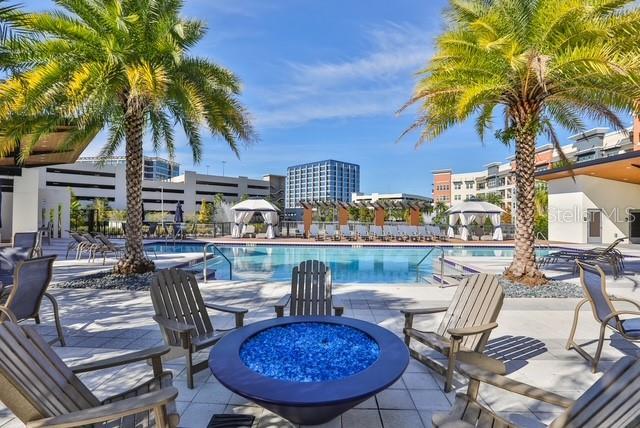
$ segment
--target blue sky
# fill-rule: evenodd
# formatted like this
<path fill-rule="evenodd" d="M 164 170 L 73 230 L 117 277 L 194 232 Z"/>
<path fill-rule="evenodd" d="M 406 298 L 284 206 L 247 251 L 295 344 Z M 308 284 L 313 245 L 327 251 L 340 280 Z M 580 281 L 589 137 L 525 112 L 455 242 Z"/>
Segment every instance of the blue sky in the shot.
<path fill-rule="evenodd" d="M 359 163 L 361 167 L 361 190 L 365 192 L 402 192 L 430 195 L 433 169 L 451 168 L 460 172 L 481 169 L 486 163 L 504 160 L 513 151 L 490 139 L 481 144 L 470 123 L 452 129 L 433 142 L 415 149 L 415 134 L 397 142 L 398 137 L 411 121 L 412 113 L 396 116 L 395 112 L 408 98 L 415 83 L 415 72 L 425 65 L 433 50 L 433 39 L 443 28 L 442 11 L 446 4 L 445 0 L 322 0 L 185 0 L 185 15 L 207 21 L 209 32 L 195 52 L 231 69 L 241 78 L 244 88 L 242 100 L 252 114 L 259 137 L 258 144 L 243 148 L 240 159 L 236 158 L 220 139 L 208 137 L 201 165 L 193 165 L 188 148 L 183 146 L 176 154 L 184 169 L 220 173 L 224 160 L 226 174 L 259 177 L 267 173 L 284 174 L 288 165 L 331 158 Z M 52 7 L 50 0 L 28 0 L 24 3 L 31 9 L 42 10 Z M 84 154 L 96 154 L 105 136 L 99 136 Z M 560 131 L 563 139 L 568 135 Z"/>

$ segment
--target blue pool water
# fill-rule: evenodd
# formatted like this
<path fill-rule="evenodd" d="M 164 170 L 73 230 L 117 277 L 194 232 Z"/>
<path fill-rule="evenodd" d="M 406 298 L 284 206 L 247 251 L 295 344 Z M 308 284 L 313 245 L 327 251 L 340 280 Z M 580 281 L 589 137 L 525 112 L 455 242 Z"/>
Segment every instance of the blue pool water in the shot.
<path fill-rule="evenodd" d="M 417 248 L 381 247 L 297 246 L 242 246 L 220 245 L 222 251 L 233 264 L 233 280 L 255 279 L 259 280 L 290 281 L 292 268 L 304 260 L 313 259 L 320 260 L 328 264 L 331 270 L 334 283 L 415 283 L 417 276 L 416 266 L 429 250 L 428 247 Z M 479 257 L 511 257 L 514 250 L 507 248 L 494 248 L 444 247 L 445 254 L 450 256 Z M 174 245 L 154 244 L 146 245 L 159 253 L 202 253 L 204 243 L 178 243 Z M 229 279 L 229 270 L 227 262 L 221 256 L 217 256 L 207 262 L 208 269 L 216 269 L 216 279 Z M 420 276 L 431 276 L 434 260 L 441 254 L 436 249 L 420 266 Z M 545 255 L 549 250 L 538 250 L 538 255 Z M 203 267 L 195 265 L 195 269 Z"/>
<path fill-rule="evenodd" d="M 240 357 L 244 364 L 254 371 L 268 377 L 283 380 L 299 382 L 315 382 L 340 379 L 357 373 L 372 365 L 378 359 L 380 349 L 376 341 L 364 332 L 349 326 L 314 322 L 303 322 L 268 328 L 251 337 L 243 343 L 240 349 Z"/>

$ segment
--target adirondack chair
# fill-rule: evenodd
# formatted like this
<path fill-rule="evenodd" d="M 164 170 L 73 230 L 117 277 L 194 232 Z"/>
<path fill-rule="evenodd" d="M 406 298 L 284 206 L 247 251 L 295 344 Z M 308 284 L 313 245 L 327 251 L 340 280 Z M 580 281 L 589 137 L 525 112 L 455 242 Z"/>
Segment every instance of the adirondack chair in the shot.
<path fill-rule="evenodd" d="M 0 294 L 0 300 L 5 309 L 11 312 L 12 316 L 19 321 L 34 319 L 36 323 L 40 324 L 40 308 L 43 298 L 47 298 L 52 306 L 57 336 L 51 343 L 60 342 L 61 346 L 65 346 L 65 342 L 56 299 L 46 291 L 52 278 L 53 264 L 56 256 L 39 257 L 19 262 L 16 266 L 13 285 L 2 290 Z M 4 315 L 0 314 L 0 322 L 4 319 Z"/>
<path fill-rule="evenodd" d="M 192 273 L 176 269 L 170 269 L 157 272 L 154 277 L 150 288 L 152 301 L 156 314 L 153 318 L 159 325 L 166 344 L 172 349 L 172 355 L 165 357 L 170 359 L 184 354 L 186 358 L 187 384 L 190 389 L 194 388 L 193 377 L 194 373 L 208 368 L 207 360 L 193 364 L 193 354 L 216 344 L 229 330 L 214 329 L 207 311 L 209 309 L 234 314 L 236 328 L 243 327 L 244 315 L 249 311 L 245 309 L 205 303 L 195 277 Z"/>
<path fill-rule="evenodd" d="M 451 391 L 456 360 L 481 365 L 496 372 L 504 372 L 504 364 L 482 355 L 491 331 L 498 326 L 496 320 L 501 309 L 504 297 L 504 291 L 498 283 L 498 276 L 486 274 L 476 274 L 461 280 L 452 301 L 448 307 L 421 309 L 406 309 L 401 311 L 405 317 L 405 326 L 404 330 L 405 342 L 411 355 L 419 361 L 445 376 L 445 392 Z M 446 312 L 436 332 L 427 332 L 418 330 L 413 327 L 414 316 Z M 411 338 L 448 357 L 447 368 L 434 359 L 420 353 L 411 347 Z"/>
<path fill-rule="evenodd" d="M 478 392 L 481 382 L 490 385 L 565 409 L 548 427 L 555 428 L 597 428 L 601 427 L 636 428 L 640 425 L 640 396 L 637 389 L 640 384 L 640 360 L 627 356 L 618 361 L 595 383 L 575 401 L 564 397 L 468 364 L 460 363 L 458 370 L 470 379 L 466 394 L 457 394 L 454 404 L 448 414 L 434 414 L 432 418 L 433 428 L 462 428 L 485 427 L 515 428 L 528 425 L 520 425 L 502 418 L 478 401 Z"/>
<path fill-rule="evenodd" d="M 577 305 L 574 312 L 574 318 L 570 334 L 566 346 L 567 350 L 574 349 L 592 365 L 592 372 L 596 373 L 603 346 L 605 333 L 608 328 L 630 341 L 640 341 L 640 302 L 624 298 L 615 297 L 607 293 L 606 284 L 606 276 L 603 270 L 597 265 L 576 261 L 580 272 L 580 280 L 585 296 Z M 579 316 L 580 310 L 588 302 L 590 304 L 594 318 L 600 325 L 600 331 L 597 348 L 593 357 L 586 352 L 574 339 Z M 637 311 L 619 310 L 612 304 L 616 301 L 631 303 Z M 620 319 L 622 315 L 626 319 Z M 634 315 L 634 318 L 627 318 Z"/>
<path fill-rule="evenodd" d="M 165 347 L 155 348 L 70 367 L 66 365 L 43 339 L 36 332 L 32 326 L 19 326 L 14 321 L 0 322 L 0 400 L 21 422 L 30 427 L 47 427 L 102 426 L 107 422 L 111 422 L 104 426 L 169 427 L 178 427 L 179 416 L 174 403 L 179 391 L 172 386 L 172 372 L 163 372 L 160 356 L 169 350 Z M 81 373 L 120 366 L 152 359 L 154 378 L 130 390 L 101 401 L 88 389 L 76 375 Z M 0 312 L 11 318 L 11 313 L 0 308 Z"/>
<path fill-rule="evenodd" d="M 289 315 L 294 316 L 317 315 L 331 315 L 333 308 L 336 316 L 340 316 L 344 313 L 344 308 L 337 298 L 332 296 L 332 288 L 331 271 L 324 263 L 316 260 L 309 260 L 301 262 L 299 266 L 293 268 L 292 274 L 291 293 L 284 296 L 275 304 L 276 317 L 283 317 L 285 307 L 289 305 Z"/>

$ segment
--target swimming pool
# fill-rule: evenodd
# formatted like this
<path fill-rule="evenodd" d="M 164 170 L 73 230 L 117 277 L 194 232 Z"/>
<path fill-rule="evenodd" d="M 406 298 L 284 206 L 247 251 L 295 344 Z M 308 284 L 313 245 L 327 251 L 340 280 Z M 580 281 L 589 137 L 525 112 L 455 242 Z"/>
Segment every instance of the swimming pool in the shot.
<path fill-rule="evenodd" d="M 217 245 L 233 264 L 233 280 L 259 280 L 290 281 L 292 268 L 307 259 L 316 259 L 327 263 L 331 269 L 334 283 L 386 283 L 390 284 L 415 283 L 418 276 L 426 277 L 431 276 L 434 262 L 439 256 L 439 251 L 434 251 L 420 265 L 418 275 L 417 264 L 429 251 L 430 247 L 376 247 L 276 245 L 272 246 L 247 246 Z M 469 257 L 511 257 L 514 251 L 510 248 L 444 247 L 445 255 Z M 177 243 L 175 244 L 148 244 L 147 248 L 152 248 L 159 253 L 202 253 L 204 243 Z M 216 269 L 216 279 L 229 279 L 228 263 L 221 257 L 217 256 L 207 262 L 208 269 Z M 549 250 L 540 248 L 537 255 L 545 255 Z M 194 269 L 203 269 L 200 262 Z"/>

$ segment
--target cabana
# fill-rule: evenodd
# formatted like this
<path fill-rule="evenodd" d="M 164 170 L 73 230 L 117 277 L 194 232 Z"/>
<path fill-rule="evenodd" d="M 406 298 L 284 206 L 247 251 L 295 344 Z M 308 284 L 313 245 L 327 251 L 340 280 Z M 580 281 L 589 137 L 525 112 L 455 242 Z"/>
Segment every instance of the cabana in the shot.
<path fill-rule="evenodd" d="M 477 220 L 481 225 L 488 217 L 494 227 L 493 240 L 503 241 L 503 236 L 501 228 L 501 215 L 504 211 L 502 208 L 490 203 L 482 201 L 466 201 L 455 205 L 446 211 L 445 213 L 449 215 L 448 237 L 453 238 L 454 236 L 453 226 L 459 219 L 462 227 L 461 240 L 469 240 L 470 237 L 468 225 Z"/>
<path fill-rule="evenodd" d="M 278 224 L 279 218 L 278 213 L 279 209 L 269 202 L 263 199 L 248 199 L 235 205 L 231 209 L 234 214 L 234 224 L 231 237 L 238 238 L 242 237 L 246 225 L 251 219 L 256 212 L 259 212 L 267 225 L 267 231 L 266 235 L 267 239 L 271 239 L 275 238 L 275 233 L 274 226 Z"/>

